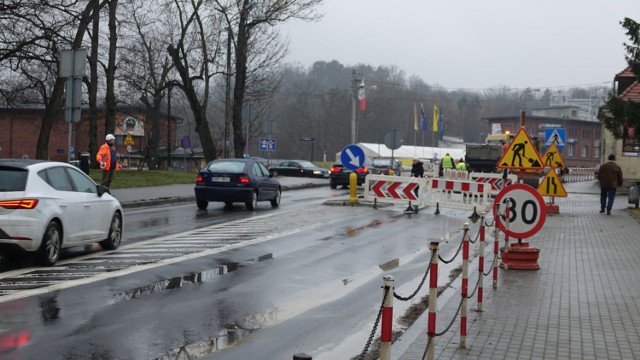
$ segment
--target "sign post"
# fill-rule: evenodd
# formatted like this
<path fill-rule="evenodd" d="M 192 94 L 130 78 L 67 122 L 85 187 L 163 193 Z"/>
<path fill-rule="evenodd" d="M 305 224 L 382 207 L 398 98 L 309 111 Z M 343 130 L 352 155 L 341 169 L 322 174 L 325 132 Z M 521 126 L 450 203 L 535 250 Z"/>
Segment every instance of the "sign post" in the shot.
<path fill-rule="evenodd" d="M 495 223 L 495 227 L 504 233 L 506 243 L 503 250 L 501 267 L 508 269 L 536 270 L 540 268 L 538 264 L 539 249 L 532 247 L 526 242 L 522 242 L 523 238 L 530 237 L 539 231 L 543 225 L 546 218 L 546 208 L 542 196 L 531 186 L 524 184 L 516 184 L 505 187 L 496 197 L 493 208 Z M 508 241 L 509 236 L 517 238 L 519 243 L 510 245 Z"/>
<path fill-rule="evenodd" d="M 365 155 L 363 150 L 359 146 L 352 144 L 347 146 L 342 150 L 341 155 L 341 162 L 347 169 L 352 170 L 349 181 L 350 185 L 350 194 L 349 203 L 358 203 L 357 194 L 357 175 L 355 171 L 363 166 L 365 161 Z"/>

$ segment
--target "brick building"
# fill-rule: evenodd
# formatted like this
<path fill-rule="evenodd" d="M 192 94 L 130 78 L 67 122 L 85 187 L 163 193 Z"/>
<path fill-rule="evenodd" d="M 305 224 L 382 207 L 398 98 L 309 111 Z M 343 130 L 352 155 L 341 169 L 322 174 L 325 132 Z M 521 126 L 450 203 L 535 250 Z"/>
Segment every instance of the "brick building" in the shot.
<path fill-rule="evenodd" d="M 44 109 L 23 109 L 5 108 L 0 110 L 0 158 L 35 158 L 37 141 L 39 136 Z M 136 109 L 129 111 L 120 111 L 116 113 L 116 129 L 114 133 L 116 137 L 116 146 L 119 158 L 125 160 L 140 158 L 148 143 L 151 132 L 151 125 L 144 122 L 144 114 Z M 48 153 L 49 160 L 66 162 L 69 155 L 71 159 L 78 159 L 81 152 L 89 152 L 89 121 L 85 114 L 78 123 L 72 123 L 71 152 L 69 148 L 69 123 L 65 122 L 62 111 L 54 124 L 50 135 Z M 167 124 L 166 117 L 161 117 L 160 122 L 160 155 L 166 157 L 167 137 Z M 97 143 L 99 147 L 104 141 L 104 112 L 99 110 L 97 125 Z M 172 121 L 169 126 L 171 135 L 171 143 L 176 144 L 176 122 Z M 124 144 L 127 138 L 132 141 L 132 145 Z"/>
<path fill-rule="evenodd" d="M 529 135 L 537 145 L 541 157 L 546 149 L 544 145 L 546 129 L 565 129 L 566 139 L 565 149 L 560 149 L 565 164 L 569 167 L 593 167 L 600 162 L 602 154 L 600 143 L 601 139 L 601 123 L 596 120 L 585 120 L 575 118 L 579 110 L 577 106 L 568 105 L 543 109 L 532 110 L 532 115 L 525 116 L 525 127 Z M 521 115 L 490 117 L 483 118 L 488 124 L 488 133 L 507 133 L 515 134 L 521 127 Z"/>

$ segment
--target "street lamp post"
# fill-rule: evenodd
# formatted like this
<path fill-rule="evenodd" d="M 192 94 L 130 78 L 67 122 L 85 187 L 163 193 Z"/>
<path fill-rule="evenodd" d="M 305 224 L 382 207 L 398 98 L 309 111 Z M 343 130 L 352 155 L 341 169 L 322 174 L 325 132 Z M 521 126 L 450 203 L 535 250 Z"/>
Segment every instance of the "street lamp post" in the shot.
<path fill-rule="evenodd" d="M 360 78 L 361 74 L 357 73 L 357 71 L 353 68 L 352 75 L 352 108 L 351 131 L 351 143 L 356 144 L 357 137 L 356 133 L 357 133 L 357 116 L 358 96 L 358 91 L 362 83 L 362 79 Z"/>

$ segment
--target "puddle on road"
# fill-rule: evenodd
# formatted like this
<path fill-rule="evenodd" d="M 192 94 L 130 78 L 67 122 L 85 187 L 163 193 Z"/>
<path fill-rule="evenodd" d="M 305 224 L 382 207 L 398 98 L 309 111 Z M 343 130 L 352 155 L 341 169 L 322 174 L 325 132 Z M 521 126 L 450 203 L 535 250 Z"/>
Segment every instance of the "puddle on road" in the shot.
<path fill-rule="evenodd" d="M 123 292 L 114 295 L 115 302 L 120 302 L 142 297 L 147 295 L 158 294 L 168 290 L 178 289 L 190 285 L 196 285 L 207 282 L 251 264 L 273 259 L 273 254 L 269 253 L 258 257 L 245 260 L 242 262 L 226 262 L 214 268 L 181 276 L 163 280 L 157 281 L 147 285 L 127 290 Z"/>

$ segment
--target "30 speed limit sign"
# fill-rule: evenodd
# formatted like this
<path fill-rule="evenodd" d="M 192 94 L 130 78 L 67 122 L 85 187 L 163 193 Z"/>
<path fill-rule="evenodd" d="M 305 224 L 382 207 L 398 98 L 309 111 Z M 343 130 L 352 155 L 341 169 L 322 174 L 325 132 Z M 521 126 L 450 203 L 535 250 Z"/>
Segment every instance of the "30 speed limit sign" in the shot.
<path fill-rule="evenodd" d="M 493 210 L 496 227 L 504 232 L 506 235 L 520 239 L 529 237 L 538 232 L 543 225 L 546 217 L 546 208 L 542 197 L 535 188 L 525 184 L 513 184 L 502 189 L 495 198 Z M 509 217 L 507 220 L 507 208 Z"/>

